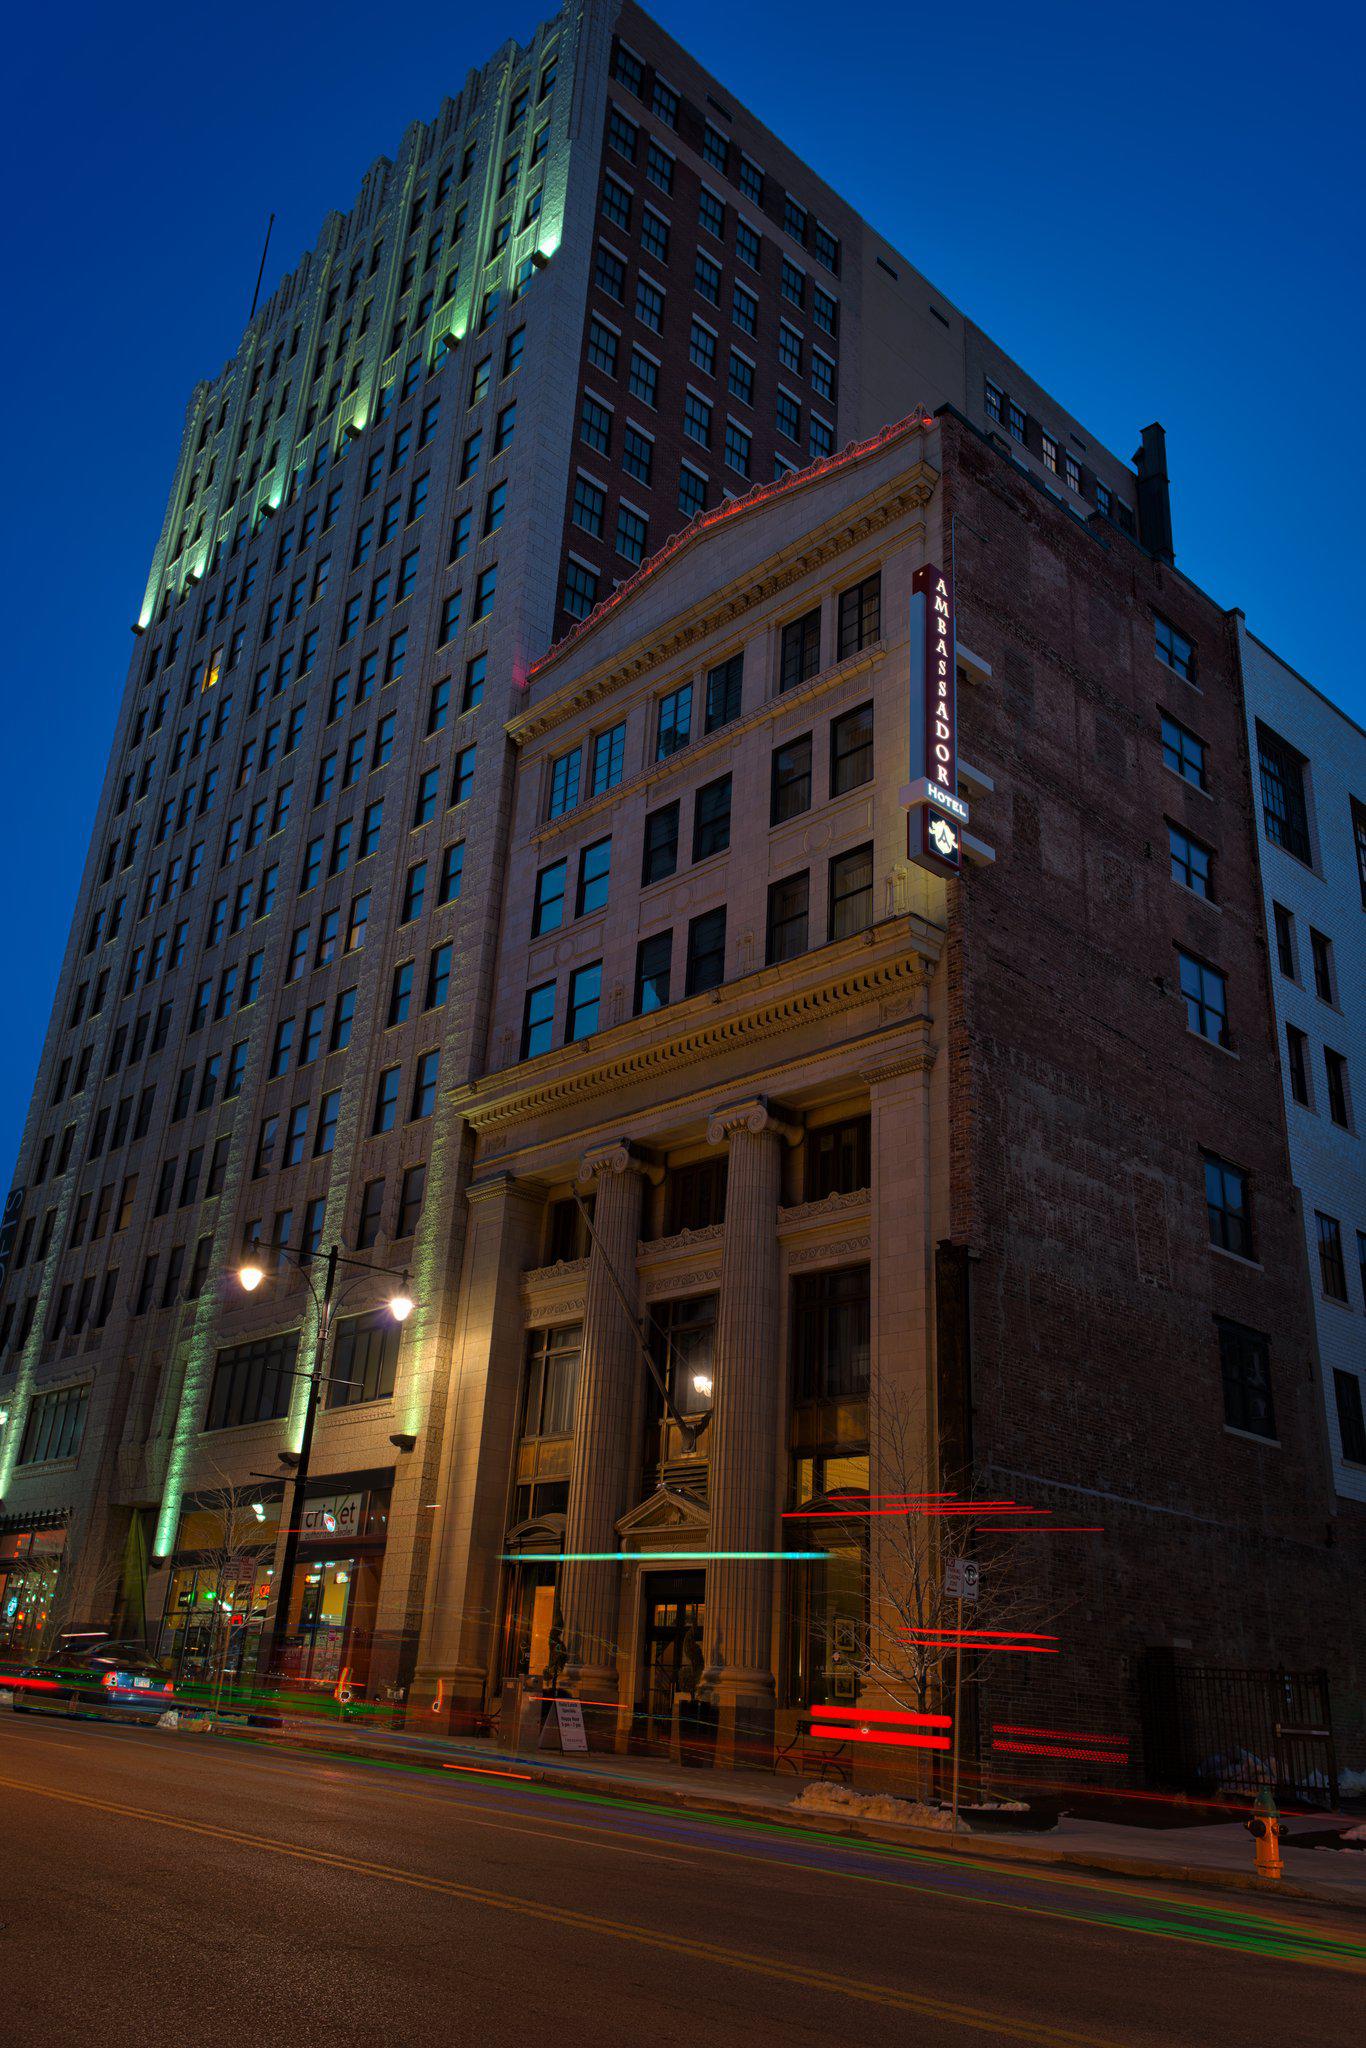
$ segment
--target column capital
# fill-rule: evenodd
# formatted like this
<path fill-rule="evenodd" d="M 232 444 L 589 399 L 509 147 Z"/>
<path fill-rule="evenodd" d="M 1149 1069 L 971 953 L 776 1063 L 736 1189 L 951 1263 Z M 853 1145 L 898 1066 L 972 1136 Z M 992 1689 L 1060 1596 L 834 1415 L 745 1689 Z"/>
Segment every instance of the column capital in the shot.
<path fill-rule="evenodd" d="M 591 1148 L 583 1154 L 579 1167 L 578 1180 L 580 1185 L 596 1183 L 610 1175 L 639 1174 L 656 1184 L 663 1178 L 662 1169 L 628 1139 L 622 1138 L 608 1144 Z"/>
<path fill-rule="evenodd" d="M 783 1139 L 790 1145 L 799 1143 L 802 1127 L 775 1114 L 764 1097 L 756 1096 L 723 1106 L 710 1114 L 707 1127 L 707 1141 L 714 1145 L 728 1141 L 735 1133 L 743 1131 L 755 1136 L 768 1134 Z"/>

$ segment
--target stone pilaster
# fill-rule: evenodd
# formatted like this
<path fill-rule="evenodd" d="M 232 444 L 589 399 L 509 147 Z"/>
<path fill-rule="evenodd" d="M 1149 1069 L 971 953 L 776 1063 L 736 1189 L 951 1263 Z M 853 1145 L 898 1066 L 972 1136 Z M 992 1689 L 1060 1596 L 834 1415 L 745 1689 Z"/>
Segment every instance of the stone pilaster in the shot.
<path fill-rule="evenodd" d="M 502 1173 L 468 1187 L 469 1218 L 464 1275 L 457 1314 L 451 1385 L 436 1505 L 423 1510 L 437 1515 L 411 1712 L 421 1726 L 445 1726 L 425 1719 L 438 1692 L 451 1709 L 454 1724 L 483 1706 L 491 1660 L 510 1468 L 524 1368 L 525 1332 L 520 1287 L 522 1272 L 535 1261 L 543 1210 L 542 1192 Z"/>
<path fill-rule="evenodd" d="M 763 1099 L 752 1099 L 719 1110 L 708 1123 L 709 1142 L 729 1144 L 725 1229 L 716 1334 L 715 1401 L 709 1460 L 710 1544 L 715 1551 L 754 1551 L 778 1548 L 777 1449 L 783 1370 L 780 1354 L 780 1273 L 777 1234 L 782 1145 L 796 1134 L 772 1115 Z M 717 1559 L 708 1566 L 705 1684 L 720 1710 L 718 1761 L 738 1761 L 750 1747 L 771 1743 L 775 1694 L 772 1638 L 773 1566 L 757 1559 Z"/>
<path fill-rule="evenodd" d="M 643 1187 L 648 1169 L 625 1140 L 586 1154 L 579 1178 L 596 1186 L 592 1242 L 588 1266 L 572 1472 L 570 1484 L 565 1547 L 568 1552 L 612 1553 L 619 1547 L 615 1523 L 632 1503 L 638 1450 L 633 1425 L 642 1366 L 636 1326 L 636 1251 L 641 1229 Z M 566 1682 L 586 1698 L 615 1696 L 617 1687 L 617 1640 L 621 1571 L 614 1561 L 565 1564 L 560 1578 L 560 1609 L 569 1658 Z"/>

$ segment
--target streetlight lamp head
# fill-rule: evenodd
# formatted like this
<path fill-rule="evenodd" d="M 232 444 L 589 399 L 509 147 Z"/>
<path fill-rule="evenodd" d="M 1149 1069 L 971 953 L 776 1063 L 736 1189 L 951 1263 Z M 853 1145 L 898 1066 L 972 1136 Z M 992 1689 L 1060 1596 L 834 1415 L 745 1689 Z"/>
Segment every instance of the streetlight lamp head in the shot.
<path fill-rule="evenodd" d="M 253 1260 L 248 1259 L 239 1267 L 238 1278 L 243 1289 L 252 1294 L 260 1285 L 265 1277 L 263 1268 Z"/>
<path fill-rule="evenodd" d="M 407 1321 L 413 1311 L 415 1304 L 408 1290 L 407 1276 L 405 1275 L 400 1287 L 389 1301 L 389 1309 L 395 1320 L 401 1324 Z"/>

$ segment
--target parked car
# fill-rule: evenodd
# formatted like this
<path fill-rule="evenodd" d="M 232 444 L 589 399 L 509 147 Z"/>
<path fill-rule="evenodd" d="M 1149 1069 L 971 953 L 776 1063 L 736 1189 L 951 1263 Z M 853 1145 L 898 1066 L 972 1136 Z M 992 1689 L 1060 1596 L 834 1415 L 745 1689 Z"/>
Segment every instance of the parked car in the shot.
<path fill-rule="evenodd" d="M 142 1718 L 154 1718 L 174 1703 L 174 1687 L 167 1664 L 150 1654 L 144 1644 L 101 1637 L 67 1636 L 45 1660 L 24 1666 L 12 1681 L 15 1711 L 67 1712 L 87 1708 Z"/>

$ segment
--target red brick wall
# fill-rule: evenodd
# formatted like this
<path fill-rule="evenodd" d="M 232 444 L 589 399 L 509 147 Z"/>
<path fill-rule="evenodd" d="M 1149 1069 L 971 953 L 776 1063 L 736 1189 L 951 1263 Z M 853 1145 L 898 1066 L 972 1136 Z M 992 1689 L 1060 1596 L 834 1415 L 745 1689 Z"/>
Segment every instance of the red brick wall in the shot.
<path fill-rule="evenodd" d="M 958 890 L 952 1000 L 954 1231 L 972 1250 L 973 1431 L 978 1469 L 991 1488 L 1052 1506 L 1059 1522 L 1104 1524 L 1104 1535 L 1038 1536 L 1028 1562 L 1064 1651 L 1056 1660 L 1011 1659 L 990 1687 L 983 1718 L 1041 1718 L 1056 1726 L 1133 1727 L 1135 1658 L 1146 1646 L 1174 1644 L 1191 1663 L 1334 1668 L 1338 1716 L 1361 1715 L 1361 1673 L 1351 1668 L 1351 1531 L 1333 1520 L 1295 1190 L 1291 1187 L 1259 896 L 1251 784 L 1231 622 L 1200 591 L 1120 537 L 1083 529 L 962 423 L 945 420 L 946 515 L 954 514 L 960 640 L 993 666 L 992 681 L 960 688 L 962 754 L 997 782 L 973 807 L 973 830 L 996 848 L 996 865 L 971 870 Z M 1278 1444 L 1258 1443 L 1225 1428 L 1216 1314 L 1269 1333 Z M 1257 1265 L 1210 1250 L 1204 1204 L 1202 1147 L 1251 1172 Z M 1189 1032 L 1177 979 L 1177 942 L 1226 972 L 1235 1057 Z M 1211 750 L 1211 795 L 1192 790 L 1162 765 L 1159 706 L 1202 736 Z M 1216 848 L 1217 909 L 1170 880 L 1167 818 Z M 1154 609 L 1198 647 L 1198 691 L 1155 656 Z"/>

